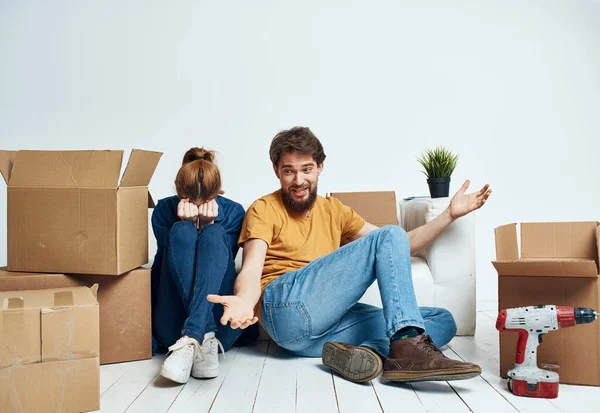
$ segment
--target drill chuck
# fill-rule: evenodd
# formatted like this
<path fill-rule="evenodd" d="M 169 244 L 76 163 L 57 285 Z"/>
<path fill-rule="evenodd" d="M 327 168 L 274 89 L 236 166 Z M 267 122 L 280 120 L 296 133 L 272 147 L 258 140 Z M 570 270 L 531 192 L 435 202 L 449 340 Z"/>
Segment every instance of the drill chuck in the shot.
<path fill-rule="evenodd" d="M 576 324 L 586 324 L 595 321 L 598 315 L 593 309 L 589 308 L 574 308 L 575 320 Z"/>

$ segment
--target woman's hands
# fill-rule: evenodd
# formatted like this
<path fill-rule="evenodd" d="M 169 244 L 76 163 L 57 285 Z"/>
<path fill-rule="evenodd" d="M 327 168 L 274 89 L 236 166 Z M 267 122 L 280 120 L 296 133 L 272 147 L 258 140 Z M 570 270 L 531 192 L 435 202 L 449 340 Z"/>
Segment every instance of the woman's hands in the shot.
<path fill-rule="evenodd" d="M 189 221 L 196 224 L 198 217 L 198 207 L 192 203 L 187 199 L 181 199 L 178 205 L 177 210 L 177 215 L 180 219 L 185 221 Z"/>
<path fill-rule="evenodd" d="M 218 205 L 215 199 L 204 203 L 198 206 L 198 222 L 200 227 L 202 227 L 214 223 L 215 218 L 218 216 Z"/>
<path fill-rule="evenodd" d="M 214 223 L 215 218 L 218 216 L 218 205 L 215 199 L 200 204 L 198 206 L 186 198 L 180 200 L 177 209 L 177 216 L 182 220 L 192 222 L 200 230 L 205 226 Z"/>

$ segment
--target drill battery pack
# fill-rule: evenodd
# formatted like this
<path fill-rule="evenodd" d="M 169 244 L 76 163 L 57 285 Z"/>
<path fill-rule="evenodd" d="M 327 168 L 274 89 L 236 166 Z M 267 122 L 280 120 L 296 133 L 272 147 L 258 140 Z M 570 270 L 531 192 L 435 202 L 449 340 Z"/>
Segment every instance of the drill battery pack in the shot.
<path fill-rule="evenodd" d="M 517 380 L 508 378 L 508 389 L 515 395 L 520 396 L 542 398 L 557 398 L 558 396 L 559 382 L 544 382 L 530 383 L 526 380 Z"/>

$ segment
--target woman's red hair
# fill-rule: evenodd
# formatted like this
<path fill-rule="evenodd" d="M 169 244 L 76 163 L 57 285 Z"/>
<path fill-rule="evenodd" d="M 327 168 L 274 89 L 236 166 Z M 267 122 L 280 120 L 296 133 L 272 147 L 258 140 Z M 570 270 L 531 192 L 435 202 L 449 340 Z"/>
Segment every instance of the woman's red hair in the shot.
<path fill-rule="evenodd" d="M 183 158 L 182 165 L 176 177 L 175 183 L 177 194 L 181 200 L 187 198 L 191 201 L 199 201 L 203 202 L 214 199 L 220 194 L 224 193 L 221 189 L 221 176 L 218 168 L 213 162 L 215 152 L 195 147 L 188 150 Z"/>

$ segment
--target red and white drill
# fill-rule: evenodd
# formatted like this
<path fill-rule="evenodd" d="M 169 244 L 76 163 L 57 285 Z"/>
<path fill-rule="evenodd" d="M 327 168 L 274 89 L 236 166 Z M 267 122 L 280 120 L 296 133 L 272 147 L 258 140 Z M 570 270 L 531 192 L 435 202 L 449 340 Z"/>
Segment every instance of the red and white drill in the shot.
<path fill-rule="evenodd" d="M 515 367 L 508 371 L 508 388 L 514 395 L 544 398 L 556 398 L 558 394 L 559 376 L 556 372 L 540 369 L 537 365 L 537 347 L 542 341 L 542 335 L 554 330 L 561 328 L 571 327 L 577 324 L 586 324 L 595 321 L 599 314 L 589 308 L 576 308 L 565 306 L 543 305 L 505 309 L 500 311 L 496 323 L 497 331 L 515 331 L 519 333 L 517 347 Z"/>

